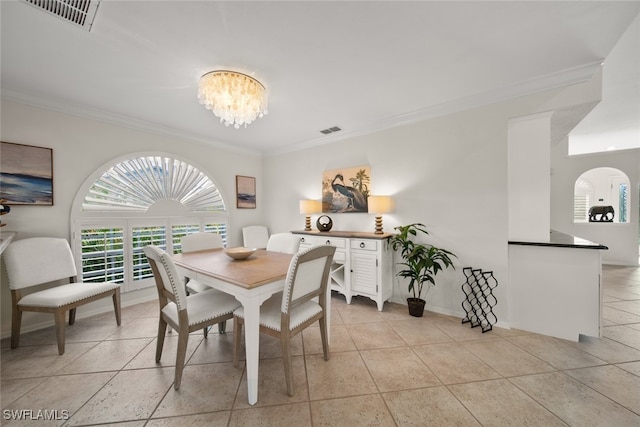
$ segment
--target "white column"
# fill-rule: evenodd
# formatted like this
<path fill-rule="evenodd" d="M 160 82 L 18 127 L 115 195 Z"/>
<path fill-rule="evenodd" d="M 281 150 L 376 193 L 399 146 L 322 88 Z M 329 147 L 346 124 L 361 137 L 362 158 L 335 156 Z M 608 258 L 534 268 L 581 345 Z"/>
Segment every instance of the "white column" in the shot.
<path fill-rule="evenodd" d="M 508 196 L 509 240 L 513 241 L 548 242 L 550 230 L 550 129 L 552 112 L 548 112 L 512 119 L 508 122 Z"/>

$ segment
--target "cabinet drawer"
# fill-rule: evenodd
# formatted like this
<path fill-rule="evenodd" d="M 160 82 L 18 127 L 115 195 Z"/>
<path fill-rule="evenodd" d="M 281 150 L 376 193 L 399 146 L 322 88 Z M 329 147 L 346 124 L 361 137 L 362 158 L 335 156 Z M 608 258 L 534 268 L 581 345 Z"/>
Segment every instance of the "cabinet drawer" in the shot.
<path fill-rule="evenodd" d="M 352 239 L 354 240 L 351 240 L 351 249 L 358 249 L 363 250 L 376 251 L 378 248 L 378 241 L 376 240 Z"/>
<path fill-rule="evenodd" d="M 340 264 L 344 264 L 346 259 L 346 255 L 344 251 L 339 251 L 337 250 L 334 255 L 333 261 Z"/>
<path fill-rule="evenodd" d="M 334 246 L 337 248 L 345 248 L 346 244 L 345 243 L 345 239 L 317 236 L 304 236 L 300 238 L 301 244 L 318 245 L 329 245 Z"/>
<path fill-rule="evenodd" d="M 340 264 L 344 264 L 346 261 L 346 253 L 345 251 L 341 249 L 337 249 L 332 260 L 336 263 Z M 299 249 L 301 251 L 317 245 L 318 244 L 301 241 L 301 243 Z"/>

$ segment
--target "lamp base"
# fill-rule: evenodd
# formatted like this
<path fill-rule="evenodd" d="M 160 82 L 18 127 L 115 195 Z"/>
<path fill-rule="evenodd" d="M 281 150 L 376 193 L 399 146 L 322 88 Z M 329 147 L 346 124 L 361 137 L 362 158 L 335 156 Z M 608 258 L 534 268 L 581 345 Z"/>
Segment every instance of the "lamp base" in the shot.
<path fill-rule="evenodd" d="M 382 219 L 382 217 L 380 216 L 376 216 L 375 219 L 375 230 L 374 234 L 383 234 Z"/>
<path fill-rule="evenodd" d="M 311 231 L 311 225 L 310 216 L 308 215 L 306 216 L 305 217 L 305 227 L 304 231 Z"/>

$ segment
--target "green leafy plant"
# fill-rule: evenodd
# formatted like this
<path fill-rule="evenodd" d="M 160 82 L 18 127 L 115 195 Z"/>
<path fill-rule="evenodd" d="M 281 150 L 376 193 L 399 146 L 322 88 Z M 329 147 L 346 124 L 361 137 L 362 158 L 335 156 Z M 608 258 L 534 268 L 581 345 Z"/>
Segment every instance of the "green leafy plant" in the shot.
<path fill-rule="evenodd" d="M 435 277 L 440 271 L 450 267 L 455 268 L 451 257 L 457 257 L 453 253 L 447 250 L 430 245 L 417 243 L 414 240 L 420 233 L 429 234 L 424 225 L 420 223 L 409 224 L 409 225 L 394 227 L 399 232 L 390 238 L 390 244 L 392 249 L 399 252 L 403 260 L 399 265 L 405 267 L 397 273 L 398 276 L 409 279 L 408 289 L 414 298 L 419 299 L 423 299 L 424 284 L 429 283 L 436 286 Z"/>

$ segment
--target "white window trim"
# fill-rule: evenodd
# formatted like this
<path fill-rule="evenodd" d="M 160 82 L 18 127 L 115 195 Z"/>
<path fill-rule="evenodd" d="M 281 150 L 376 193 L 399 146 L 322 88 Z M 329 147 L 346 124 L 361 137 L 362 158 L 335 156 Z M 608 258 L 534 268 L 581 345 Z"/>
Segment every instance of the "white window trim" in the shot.
<path fill-rule="evenodd" d="M 124 242 L 123 255 L 125 266 L 124 282 L 122 291 L 127 292 L 149 287 L 154 285 L 153 279 L 145 279 L 133 282 L 133 272 L 130 267 L 133 263 L 132 232 L 133 227 L 146 226 L 165 226 L 167 251 L 173 253 L 172 229 L 174 225 L 190 224 L 199 225 L 200 231 L 204 231 L 207 224 L 216 223 L 226 224 L 227 233 L 230 229 L 228 208 L 224 211 L 204 211 L 196 212 L 184 210 L 180 211 L 169 211 L 162 216 L 149 212 L 109 209 L 110 208 L 83 210 L 83 202 L 89 190 L 98 179 L 112 167 L 122 162 L 139 157 L 152 156 L 159 156 L 172 158 L 189 164 L 203 173 L 212 181 L 223 200 L 224 204 L 228 207 L 227 199 L 220 187 L 206 170 L 190 160 L 174 154 L 161 152 L 138 152 L 121 156 L 104 164 L 87 177 L 76 193 L 70 213 L 71 245 L 80 279 L 82 270 L 82 253 L 81 230 L 88 228 L 122 228 Z"/>

